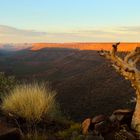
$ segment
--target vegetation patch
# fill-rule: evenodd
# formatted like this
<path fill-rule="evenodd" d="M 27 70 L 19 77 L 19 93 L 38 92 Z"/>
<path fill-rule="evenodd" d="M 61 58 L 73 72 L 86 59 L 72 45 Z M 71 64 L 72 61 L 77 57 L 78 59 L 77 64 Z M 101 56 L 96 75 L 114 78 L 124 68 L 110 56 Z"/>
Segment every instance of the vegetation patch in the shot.
<path fill-rule="evenodd" d="M 17 82 L 14 76 L 6 76 L 5 73 L 1 72 L 0 73 L 0 99 L 4 98 L 2 97 L 9 93 L 9 91 L 10 91 L 14 88 L 17 83 Z"/>
<path fill-rule="evenodd" d="M 34 83 L 32 84 L 26 84 L 18 85 L 11 91 L 9 95 L 7 95 L 3 98 L 2 107 L 3 111 L 6 113 L 10 113 L 15 115 L 15 116 L 23 118 L 29 122 L 38 122 L 42 120 L 44 118 L 54 117 L 59 111 L 57 107 L 57 102 L 56 104 L 55 98 L 56 92 L 52 91 L 47 87 L 43 84 Z"/>
<path fill-rule="evenodd" d="M 79 140 L 80 138 L 80 136 L 79 136 L 81 132 L 81 124 L 77 123 L 72 123 L 74 124 L 71 124 L 70 128 L 67 129 L 63 131 L 60 131 L 56 134 L 58 138 L 66 140 L 68 140 L 73 137 L 78 139 L 74 139 L 76 140 Z"/>

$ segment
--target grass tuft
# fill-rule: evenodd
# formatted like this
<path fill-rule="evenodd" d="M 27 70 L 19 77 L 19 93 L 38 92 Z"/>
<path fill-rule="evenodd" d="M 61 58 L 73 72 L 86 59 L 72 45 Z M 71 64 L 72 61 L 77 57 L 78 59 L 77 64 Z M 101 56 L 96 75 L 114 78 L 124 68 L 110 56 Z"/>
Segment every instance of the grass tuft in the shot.
<path fill-rule="evenodd" d="M 9 95 L 7 95 L 3 98 L 2 107 L 2 108 L 4 112 L 14 114 L 15 116 L 23 118 L 27 120 L 28 121 L 34 121 L 32 122 L 40 121 L 44 117 L 49 117 L 49 116 L 53 117 L 58 110 L 57 109 L 57 105 L 55 99 L 56 92 L 50 90 L 49 87 L 46 88 L 45 84 L 31 83 L 33 84 L 26 84 L 18 85 L 11 91 Z"/>

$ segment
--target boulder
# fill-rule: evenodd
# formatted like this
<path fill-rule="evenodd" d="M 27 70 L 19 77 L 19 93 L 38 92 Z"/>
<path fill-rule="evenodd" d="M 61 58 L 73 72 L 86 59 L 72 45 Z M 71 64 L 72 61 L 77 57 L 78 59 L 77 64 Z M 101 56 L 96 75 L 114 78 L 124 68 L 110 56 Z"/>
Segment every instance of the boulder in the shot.
<path fill-rule="evenodd" d="M 95 124 L 103 121 L 107 119 L 107 116 L 103 115 L 97 115 L 99 116 L 95 116 L 91 121 L 91 123 Z"/>
<path fill-rule="evenodd" d="M 23 136 L 20 130 L 21 129 L 16 128 L 13 128 L 9 129 L 4 131 L 6 132 L 0 133 L 0 140 L 21 140 Z"/>
<path fill-rule="evenodd" d="M 112 122 L 108 119 L 107 119 L 103 121 L 95 124 L 95 126 L 94 131 L 98 132 L 98 133 L 103 135 L 107 133 L 112 132 L 113 128 L 112 126 Z"/>
<path fill-rule="evenodd" d="M 131 122 L 133 113 L 133 111 L 129 109 L 118 109 L 117 111 L 116 109 L 110 117 L 110 120 L 113 122 L 117 122 L 118 121 L 121 125 L 126 124 L 129 126 L 131 126 Z"/>
<path fill-rule="evenodd" d="M 118 131 L 114 132 L 116 131 L 112 131 L 112 132 L 105 135 L 104 136 L 104 140 L 136 140 L 136 138 L 133 133 L 132 133 L 129 131 L 124 130 L 126 131 L 122 130 L 119 130 L 121 131 L 116 132 Z"/>
<path fill-rule="evenodd" d="M 136 138 L 133 134 L 133 133 L 126 131 L 125 134 L 128 140 L 136 140 Z"/>
<path fill-rule="evenodd" d="M 105 135 L 104 136 L 104 140 L 116 140 L 115 137 L 115 131 L 111 131 L 113 132 L 108 133 Z"/>
<path fill-rule="evenodd" d="M 104 132 L 103 131 L 102 129 L 106 130 L 105 131 L 107 130 L 103 128 L 107 128 L 106 127 L 108 128 L 108 124 L 110 124 L 110 122 L 108 117 L 104 115 L 99 115 L 97 116 L 96 116 L 93 118 L 92 119 L 88 118 L 83 121 L 82 126 L 82 133 L 85 135 L 89 134 L 89 132 L 91 132 L 97 134 L 100 132 Z M 107 123 L 106 124 L 107 119 L 109 122 Z M 103 126 L 104 125 L 106 126 Z"/>
<path fill-rule="evenodd" d="M 82 133 L 85 135 L 87 135 L 89 130 L 89 127 L 91 123 L 91 119 L 89 118 L 85 119 L 82 123 Z"/>
<path fill-rule="evenodd" d="M 104 140 L 104 138 L 100 135 L 101 136 L 88 135 L 87 135 L 85 139 L 86 140 Z"/>
<path fill-rule="evenodd" d="M 124 130 L 120 130 L 120 131 L 115 133 L 115 140 L 136 140 L 136 137 L 130 132 L 125 130 L 124 132 Z"/>

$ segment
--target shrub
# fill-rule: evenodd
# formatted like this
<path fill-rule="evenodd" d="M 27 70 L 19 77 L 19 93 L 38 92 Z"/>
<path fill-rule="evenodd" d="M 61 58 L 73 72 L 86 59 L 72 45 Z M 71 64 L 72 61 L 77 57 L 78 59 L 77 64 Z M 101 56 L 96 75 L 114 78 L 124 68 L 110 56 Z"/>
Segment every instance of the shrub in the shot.
<path fill-rule="evenodd" d="M 32 84 L 26 84 L 18 85 L 11 91 L 9 95 L 5 96 L 3 99 L 2 108 L 4 112 L 14 114 L 15 116 L 23 118 L 30 122 L 35 122 L 42 121 L 40 120 L 44 117 L 54 117 L 58 111 L 57 106 L 55 99 L 56 92 L 50 90 L 49 87 L 46 88 L 45 84 L 41 84 L 35 83 Z"/>
<path fill-rule="evenodd" d="M 0 72 L 0 99 L 11 90 L 12 90 L 14 86 L 15 86 L 17 82 L 14 76 L 7 76 L 2 72 Z"/>

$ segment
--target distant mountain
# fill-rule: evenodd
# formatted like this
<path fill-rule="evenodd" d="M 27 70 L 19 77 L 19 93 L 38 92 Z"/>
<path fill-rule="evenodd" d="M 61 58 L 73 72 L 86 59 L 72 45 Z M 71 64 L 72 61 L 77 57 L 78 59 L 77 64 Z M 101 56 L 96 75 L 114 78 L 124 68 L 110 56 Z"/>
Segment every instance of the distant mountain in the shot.
<path fill-rule="evenodd" d="M 112 46 L 113 43 L 95 43 L 97 42 L 93 43 L 92 42 L 90 43 L 32 43 L 34 44 L 27 43 L 11 44 L 0 44 L 0 49 L 11 51 L 15 51 L 29 48 L 30 49 L 33 51 L 35 51 L 46 48 L 68 48 L 72 49 L 87 50 L 100 50 L 102 49 L 107 50 L 111 50 Z M 124 43 L 122 42 L 119 46 L 119 51 L 130 51 L 140 46 L 140 43 Z"/>
<path fill-rule="evenodd" d="M 31 50 L 37 50 L 49 47 L 53 48 L 56 47 L 61 48 L 65 47 L 68 48 L 72 48 L 82 50 L 99 50 L 103 49 L 106 50 L 111 50 L 112 46 L 113 43 L 35 43 L 31 45 L 33 46 Z M 139 46 L 140 46 L 140 43 L 121 43 L 119 46 L 119 51 L 130 51 L 134 49 Z"/>
<path fill-rule="evenodd" d="M 12 53 L 11 55 L 0 55 L 0 71 L 3 71 L 11 75 L 15 75 L 19 79 L 25 79 L 29 82 L 35 79 L 40 81 L 45 80 L 43 81 L 48 81 L 52 84 L 52 88 L 57 91 L 57 99 L 59 102 L 63 111 L 66 114 L 73 119 L 80 121 L 87 117 L 97 115 L 101 113 L 107 114 L 111 113 L 115 109 L 128 107 L 132 108 L 134 106 L 129 102 L 132 97 L 135 96 L 134 91 L 131 87 L 129 82 L 125 80 L 118 74 L 115 71 L 105 59 L 99 56 L 98 52 L 91 50 L 90 51 L 84 50 L 73 49 L 61 48 L 46 48 L 34 51 L 28 49 L 20 50 Z"/>
<path fill-rule="evenodd" d="M 21 44 L 22 43 L 18 44 L 14 44 L 10 43 L 12 44 L 0 44 L 0 50 L 13 51 L 21 50 L 27 48 L 31 48 L 32 46 L 32 44 L 25 43 Z"/>

